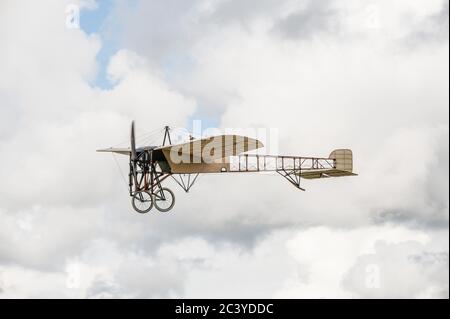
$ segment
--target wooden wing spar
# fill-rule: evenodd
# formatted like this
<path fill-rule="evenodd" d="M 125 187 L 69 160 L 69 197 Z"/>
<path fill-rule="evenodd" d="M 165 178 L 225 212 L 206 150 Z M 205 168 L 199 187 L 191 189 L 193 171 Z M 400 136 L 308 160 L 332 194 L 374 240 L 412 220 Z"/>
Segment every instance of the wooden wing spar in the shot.
<path fill-rule="evenodd" d="M 248 154 L 248 152 L 264 147 L 263 143 L 255 139 L 238 135 L 222 135 L 192 140 L 184 143 L 164 145 L 167 139 L 170 144 L 170 131 L 168 127 L 165 128 L 164 141 L 162 146 L 152 146 L 136 147 L 134 135 L 134 122 L 131 131 L 131 148 L 109 148 L 97 150 L 100 152 L 110 152 L 129 156 L 130 165 L 129 180 L 129 192 L 132 199 L 133 208 L 140 213 L 148 212 L 155 205 L 159 211 L 168 211 L 173 207 L 175 198 L 171 190 L 160 185 L 169 175 L 188 193 L 200 173 L 273 172 L 278 173 L 299 189 L 305 190 L 299 186 L 301 179 L 315 179 L 358 175 L 353 172 L 353 155 L 350 149 L 338 149 L 331 152 L 329 156 L 324 158 L 316 157 Z"/>

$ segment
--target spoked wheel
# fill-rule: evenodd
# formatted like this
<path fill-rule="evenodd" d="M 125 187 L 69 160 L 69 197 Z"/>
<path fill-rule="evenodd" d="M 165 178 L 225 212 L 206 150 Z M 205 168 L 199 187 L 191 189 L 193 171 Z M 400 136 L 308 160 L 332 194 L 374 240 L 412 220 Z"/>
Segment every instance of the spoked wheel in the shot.
<path fill-rule="evenodd" d="M 170 211 L 173 207 L 175 203 L 175 198 L 174 194 L 170 189 L 166 188 L 159 188 L 154 194 L 154 202 L 155 206 L 158 210 L 162 212 L 166 212 Z"/>
<path fill-rule="evenodd" d="M 153 205 L 153 200 L 152 196 L 150 192 L 144 191 L 139 191 L 134 194 L 134 195 L 132 199 L 132 205 L 136 212 L 143 214 L 148 212 L 152 209 Z"/>

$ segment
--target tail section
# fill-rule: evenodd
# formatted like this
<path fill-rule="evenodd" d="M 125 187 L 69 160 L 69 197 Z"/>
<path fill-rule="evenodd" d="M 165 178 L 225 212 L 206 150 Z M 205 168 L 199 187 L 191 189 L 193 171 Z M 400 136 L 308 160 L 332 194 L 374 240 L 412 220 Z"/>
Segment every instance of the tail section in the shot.
<path fill-rule="evenodd" d="M 351 150 L 349 149 L 338 149 L 333 151 L 332 151 L 330 155 L 329 156 L 330 159 L 334 159 L 335 161 L 335 169 L 341 171 L 350 172 L 348 173 L 353 173 L 353 155 Z"/>
<path fill-rule="evenodd" d="M 333 159 L 333 164 L 332 162 L 333 167 L 331 168 L 326 167 L 307 170 L 303 170 L 299 173 L 300 177 L 307 179 L 314 179 L 334 177 L 351 176 L 358 175 L 353 172 L 353 157 L 351 149 L 338 149 L 331 152 L 328 159 Z"/>

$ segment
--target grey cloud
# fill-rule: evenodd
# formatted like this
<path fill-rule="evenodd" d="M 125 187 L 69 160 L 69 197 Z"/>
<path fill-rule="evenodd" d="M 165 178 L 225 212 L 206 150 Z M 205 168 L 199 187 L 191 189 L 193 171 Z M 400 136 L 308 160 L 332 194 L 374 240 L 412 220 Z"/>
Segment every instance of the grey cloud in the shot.
<path fill-rule="evenodd" d="M 431 211 L 426 217 L 422 216 L 422 211 L 407 210 L 403 210 L 401 208 L 397 209 L 393 209 L 385 210 L 381 212 L 373 214 L 372 219 L 374 223 L 379 225 L 391 223 L 399 225 L 403 225 L 414 228 L 428 228 L 445 229 L 449 226 L 446 225 L 447 220 L 446 216 L 441 214 L 437 215 Z"/>
<path fill-rule="evenodd" d="M 445 0 L 442 5 L 441 9 L 436 13 L 430 15 L 422 19 L 422 20 L 411 32 L 404 40 L 404 43 L 409 47 L 420 47 L 431 44 L 436 43 L 448 43 L 449 39 L 449 1 Z"/>
<path fill-rule="evenodd" d="M 269 16 L 275 13 L 278 8 L 283 7 L 286 1 L 272 0 L 250 0 L 246 1 L 232 0 L 228 0 L 219 2 L 219 5 L 215 8 L 213 12 L 207 19 L 210 24 L 220 24 L 222 27 L 230 23 L 237 22 L 246 29 L 248 28 L 255 18 L 262 16 Z"/>
<path fill-rule="evenodd" d="M 111 281 L 100 276 L 95 279 L 88 288 L 86 294 L 86 298 L 165 298 L 181 295 L 183 291 L 185 282 L 184 273 L 181 268 L 177 268 L 176 271 L 169 271 L 167 266 L 162 265 L 152 266 L 147 266 L 140 264 L 135 265 L 129 265 L 119 268 Z"/>
<path fill-rule="evenodd" d="M 170 62 L 170 58 L 177 59 L 183 56 L 182 52 L 190 43 L 196 35 L 196 31 L 192 28 L 196 26 L 196 16 L 192 16 L 192 12 L 199 1 L 168 0 L 163 2 L 157 1 L 139 1 L 135 7 L 131 9 L 126 5 L 122 3 L 121 12 L 117 13 L 121 19 L 124 28 L 122 40 L 124 46 L 148 57 L 152 57 L 153 61 L 161 64 Z M 145 27 L 141 26 L 144 20 L 146 23 Z"/>
<path fill-rule="evenodd" d="M 142 248 L 146 250 L 151 250 L 151 247 L 157 247 L 163 243 L 169 242 L 172 240 L 187 237 L 193 234 L 215 245 L 220 245 L 224 243 L 233 243 L 246 248 L 250 249 L 255 246 L 259 239 L 274 229 L 287 227 L 287 225 L 281 225 L 277 226 L 273 225 L 262 225 L 259 223 L 255 223 L 255 225 L 248 225 L 242 224 L 235 220 L 227 222 L 225 221 L 223 225 L 210 225 L 209 227 L 205 227 L 205 225 L 196 225 L 193 223 L 188 224 L 184 223 L 174 222 L 172 226 L 165 225 L 164 229 L 164 233 L 156 231 L 158 232 L 158 236 L 152 236 L 151 243 L 146 241 L 142 243 Z M 195 211 L 184 211 L 183 214 L 195 214 Z"/>
<path fill-rule="evenodd" d="M 196 56 L 192 55 L 191 49 L 206 39 L 213 37 L 219 37 L 226 28 L 233 25 L 237 25 L 244 30 L 250 32 L 253 22 L 258 19 L 263 19 L 274 24 L 273 29 L 276 33 L 289 38 L 302 39 L 309 39 L 315 35 L 324 32 L 336 33 L 339 29 L 339 11 L 331 1 L 318 1 L 304 0 L 296 2 L 294 5 L 303 7 L 283 17 L 285 8 L 292 4 L 288 1 L 265 0 L 261 1 L 253 0 L 245 1 L 229 0 L 210 3 L 210 7 L 204 9 L 205 2 L 198 0 L 189 2 L 178 0 L 171 0 L 163 3 L 156 1 L 139 1 L 136 6 L 131 9 L 122 4 L 116 12 L 123 27 L 122 38 L 122 44 L 127 47 L 147 56 L 155 63 L 161 67 L 166 68 L 172 64 L 182 71 L 187 65 L 195 66 Z M 146 26 L 142 27 L 142 21 L 146 22 Z"/>
<path fill-rule="evenodd" d="M 447 252 L 430 252 L 426 251 L 419 254 L 411 255 L 408 258 L 421 265 L 424 267 L 431 265 L 435 263 L 442 263 L 444 264 L 449 262 L 449 253 Z"/>
<path fill-rule="evenodd" d="M 275 23 L 273 30 L 285 37 L 291 39 L 304 40 L 308 40 L 318 35 L 325 33 L 338 34 L 340 30 L 339 11 L 331 5 L 331 1 L 309 1 L 304 9 L 302 9 L 290 14 L 286 17 L 281 19 Z"/>
<path fill-rule="evenodd" d="M 251 0 L 247 1 L 229 0 L 208 3 L 209 7 L 204 8 L 207 2 L 199 0 L 191 1 L 176 0 L 162 1 L 138 1 L 137 5 L 131 9 L 122 4 L 117 13 L 124 28 L 122 41 L 124 45 L 154 59 L 158 63 L 169 63 L 173 60 L 185 59 L 191 48 L 208 36 L 220 35 L 221 31 L 229 25 L 236 23 L 247 31 L 254 20 L 259 17 L 269 17 L 274 14 L 277 9 L 283 7 L 286 1 L 268 0 Z M 146 27 L 142 27 L 141 22 L 146 21 Z"/>
<path fill-rule="evenodd" d="M 89 287 L 86 293 L 86 298 L 93 298 L 100 299 L 104 298 L 108 299 L 113 298 L 119 298 L 123 296 L 120 288 L 113 282 L 108 281 L 107 279 L 101 278 L 101 276 L 97 276 L 92 282 Z"/>
<path fill-rule="evenodd" d="M 185 273 L 181 268 L 176 268 L 171 265 L 163 265 L 165 264 L 152 267 L 144 267 L 141 265 L 131 265 L 126 268 L 121 268 L 117 275 L 117 281 L 119 286 L 126 287 L 125 291 L 139 298 L 148 298 L 152 297 L 167 298 L 174 294 L 179 295 L 182 293 L 184 285 Z"/>
<path fill-rule="evenodd" d="M 391 223 L 409 226 L 415 228 L 425 228 L 448 229 L 449 215 L 448 199 L 449 185 L 449 148 L 448 129 L 444 129 L 435 139 L 436 147 L 432 154 L 433 160 L 430 164 L 423 168 L 420 168 L 426 170 L 425 178 L 417 180 L 417 187 L 422 193 L 424 206 L 407 209 L 400 207 L 387 209 L 371 214 L 371 218 L 375 224 Z"/>
<path fill-rule="evenodd" d="M 21 116 L 23 112 L 16 107 L 15 107 L 18 103 L 19 98 L 16 96 L 16 92 L 12 93 L 4 89 L 0 85 L 0 99 L 2 106 L 0 110 L 0 141 L 10 138 L 16 134 L 16 130 L 19 126 Z"/>
<path fill-rule="evenodd" d="M 449 273 L 448 269 L 449 263 L 448 256 L 448 252 L 441 252 L 427 251 L 428 247 L 416 242 L 406 242 L 395 244 L 387 244 L 380 241 L 375 248 L 375 253 L 360 256 L 344 277 L 342 284 L 344 288 L 354 293 L 356 297 L 363 298 L 410 298 L 414 297 L 419 298 L 448 298 L 448 279 Z"/>

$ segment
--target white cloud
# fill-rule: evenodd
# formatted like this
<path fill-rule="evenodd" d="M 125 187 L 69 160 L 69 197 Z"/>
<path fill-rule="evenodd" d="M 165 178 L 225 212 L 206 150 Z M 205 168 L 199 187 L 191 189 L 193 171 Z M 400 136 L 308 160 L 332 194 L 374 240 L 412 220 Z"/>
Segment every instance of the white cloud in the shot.
<path fill-rule="evenodd" d="M 15 1 L 2 3 L 0 66 L 2 70 L 0 77 L 1 120 L 0 149 L 2 155 L 0 173 L 0 195 L 2 223 L 1 230 L 0 261 L 6 265 L 16 265 L 22 269 L 8 268 L 6 277 L 13 277 L 18 273 L 30 271 L 30 277 L 37 271 L 53 271 L 60 273 L 68 259 L 81 253 L 90 246 L 92 241 L 106 232 L 120 233 L 124 223 L 106 228 L 112 212 L 122 211 L 112 203 L 121 194 L 126 194 L 115 166 L 110 157 L 97 154 L 95 150 L 127 139 L 129 135 L 129 124 L 132 118 L 146 118 L 145 127 L 162 127 L 168 117 L 177 125 L 183 125 L 188 117 L 195 109 L 195 102 L 170 89 L 157 73 L 149 69 L 143 69 L 138 61 L 146 60 L 131 52 L 121 51 L 111 60 L 110 73 L 116 81 L 115 87 L 108 91 L 102 91 L 89 84 L 97 69 L 95 58 L 101 44 L 98 36 L 88 36 L 78 29 L 69 29 L 64 26 L 65 3 L 51 1 L 36 3 L 30 1 L 26 8 Z M 51 292 L 42 290 L 43 296 L 59 290 L 51 287 Z M 15 30 L 13 35 L 5 30 Z"/>
<path fill-rule="evenodd" d="M 53 272 L 40 272 L 4 266 L 0 270 L 1 284 L 5 297 L 21 296 L 30 297 L 37 295 L 45 297 L 108 298 L 112 297 L 143 298 L 153 297 L 240 298 L 296 298 L 401 297 L 445 297 L 449 290 L 444 279 L 448 278 L 448 245 L 442 240 L 447 236 L 445 232 L 435 233 L 410 230 L 404 227 L 378 226 L 364 227 L 352 230 L 332 229 L 322 226 L 302 230 L 294 229 L 270 232 L 260 239 L 252 249 L 244 249 L 238 244 L 208 242 L 198 237 L 189 237 L 168 241 L 150 253 L 140 250 L 122 249 L 106 238 L 92 241 L 83 252 L 67 260 L 62 270 Z M 28 287 L 42 285 L 42 278 L 46 278 L 51 283 L 39 289 Z"/>
<path fill-rule="evenodd" d="M 290 253 L 295 259 L 299 265 L 297 272 L 290 278 L 286 280 L 285 286 L 276 296 L 281 297 L 308 298 L 327 298 L 376 297 L 381 298 L 398 297 L 405 298 L 418 297 L 421 292 L 426 289 L 432 289 L 437 284 L 441 289 L 445 289 L 445 281 L 434 282 L 429 273 L 433 272 L 437 278 L 444 278 L 449 275 L 444 266 L 436 270 L 429 267 L 421 268 L 409 257 L 427 252 L 444 254 L 443 266 L 448 263 L 447 245 L 439 244 L 440 236 L 445 237 L 445 232 L 438 235 L 415 231 L 402 227 L 381 226 L 356 228 L 352 230 L 342 229 L 331 230 L 325 227 L 317 227 L 297 234 L 287 244 Z M 411 268 L 411 272 L 403 273 L 405 266 Z M 372 276 L 380 276 L 374 281 L 370 280 Z M 374 258 L 366 258 L 366 256 L 377 256 Z M 397 249 L 391 252 L 391 247 Z M 403 247 L 410 247 L 406 251 Z M 374 271 L 371 267 L 376 267 Z"/>
<path fill-rule="evenodd" d="M 447 280 L 448 282 L 448 251 L 427 251 L 427 247 L 419 243 L 412 241 L 395 244 L 387 244 L 383 242 L 379 242 L 375 247 L 375 253 L 359 256 L 354 266 L 349 269 L 343 280 L 344 287 L 351 291 L 354 297 L 367 298 L 449 298 Z"/>
<path fill-rule="evenodd" d="M 2 297 L 169 297 L 173 296 L 194 297 L 440 297 L 448 295 L 448 246 L 438 244 L 448 237 L 448 32 L 442 31 L 449 18 L 443 10 L 447 1 L 381 3 L 368 7 L 356 1 L 327 2 L 318 7 L 308 2 L 277 1 L 251 2 L 244 9 L 235 1 L 199 1 L 189 8 L 174 0 L 173 19 L 167 19 L 167 8 L 160 3 L 138 2 L 139 15 L 119 0 L 116 11 L 124 26 L 122 49 L 111 58 L 107 73 L 115 85 L 109 91 L 90 86 L 98 68 L 95 58 L 102 45 L 100 36 L 65 27 L 65 1 L 28 2 L 26 6 L 7 0 L 0 11 L 0 153 L 0 261 L 0 292 Z M 189 195 L 177 191 L 177 205 L 172 214 L 132 215 L 124 184 L 111 157 L 94 153 L 95 149 L 128 140 L 130 119 L 137 119 L 140 133 L 167 125 L 184 126 L 194 112 L 220 118 L 222 127 L 279 127 L 281 153 L 326 156 L 335 147 L 353 147 L 358 178 L 305 182 L 307 193 L 301 193 L 279 177 L 252 175 L 202 176 Z M 380 289 L 367 290 L 365 272 L 368 263 L 380 266 Z M 363 26 L 370 14 L 378 15 L 379 23 Z M 404 267 L 411 282 L 398 275 Z M 322 23 L 311 23 L 310 16 L 319 16 Z M 88 7 L 95 8 L 95 2 L 87 2 Z M 417 33 L 426 24 L 426 33 Z M 126 169 L 126 159 L 119 163 Z"/>

